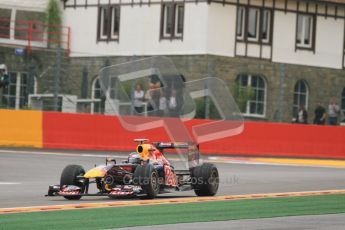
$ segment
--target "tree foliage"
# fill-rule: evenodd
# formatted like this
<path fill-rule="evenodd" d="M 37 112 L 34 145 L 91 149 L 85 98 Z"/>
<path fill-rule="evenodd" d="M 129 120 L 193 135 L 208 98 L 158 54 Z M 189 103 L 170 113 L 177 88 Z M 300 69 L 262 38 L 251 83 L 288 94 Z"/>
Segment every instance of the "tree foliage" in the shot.
<path fill-rule="evenodd" d="M 45 13 L 45 23 L 48 24 L 48 40 L 49 38 L 48 44 L 50 48 L 53 44 L 59 46 L 61 45 L 61 29 L 60 25 L 62 24 L 62 13 L 59 4 L 57 0 L 49 0 Z"/>
<path fill-rule="evenodd" d="M 252 87 L 248 86 L 242 86 L 237 82 L 231 86 L 232 90 L 231 91 L 234 98 L 241 112 L 244 113 L 246 110 L 247 102 L 253 98 L 255 94 L 254 90 Z"/>

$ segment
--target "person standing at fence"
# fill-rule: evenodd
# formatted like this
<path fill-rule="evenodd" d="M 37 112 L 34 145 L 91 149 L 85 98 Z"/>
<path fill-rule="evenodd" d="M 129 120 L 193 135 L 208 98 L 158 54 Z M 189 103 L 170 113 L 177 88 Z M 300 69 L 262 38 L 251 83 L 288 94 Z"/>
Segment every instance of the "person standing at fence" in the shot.
<path fill-rule="evenodd" d="M 165 116 L 167 112 L 167 101 L 163 91 L 162 89 L 160 93 L 159 106 L 159 116 Z"/>
<path fill-rule="evenodd" d="M 0 100 L 1 98 L 0 103 L 0 107 L 2 107 L 8 103 L 7 98 L 3 100 L 3 89 L 7 87 L 9 83 L 9 76 L 7 70 L 7 68 L 5 64 L 0 64 Z"/>
<path fill-rule="evenodd" d="M 170 99 L 169 97 L 168 103 L 168 107 L 170 116 L 174 117 L 177 116 L 177 110 L 176 112 L 177 107 L 176 92 L 176 90 L 174 89 L 172 89 Z"/>
<path fill-rule="evenodd" d="M 322 106 L 323 105 L 319 102 L 314 112 L 315 116 L 314 118 L 314 122 L 312 123 L 319 125 L 324 125 L 326 121 L 326 109 Z"/>
<path fill-rule="evenodd" d="M 160 88 L 163 87 L 161 82 L 158 76 L 154 74 L 150 76 L 149 89 L 147 93 L 146 99 L 148 100 L 148 110 L 151 111 L 151 110 L 155 112 L 154 113 L 153 115 L 157 115 L 157 113 L 159 113 L 160 92 L 161 91 Z"/>
<path fill-rule="evenodd" d="M 308 114 L 304 106 L 301 106 L 298 112 L 297 117 L 297 121 L 295 122 L 302 124 L 307 124 L 308 116 Z"/>
<path fill-rule="evenodd" d="M 133 97 L 134 101 L 133 100 L 134 107 L 137 113 L 139 113 L 139 114 L 143 112 L 143 106 L 144 96 L 144 92 L 141 85 L 139 84 L 137 84 L 135 89 Z"/>
<path fill-rule="evenodd" d="M 0 88 L 2 88 L 6 87 L 9 83 L 9 76 L 7 70 L 7 68 L 5 64 L 0 64 Z"/>
<path fill-rule="evenodd" d="M 332 97 L 328 106 L 328 120 L 330 125 L 337 125 L 338 121 L 338 116 L 340 112 L 340 109 L 336 102 L 336 98 L 334 97 Z"/>

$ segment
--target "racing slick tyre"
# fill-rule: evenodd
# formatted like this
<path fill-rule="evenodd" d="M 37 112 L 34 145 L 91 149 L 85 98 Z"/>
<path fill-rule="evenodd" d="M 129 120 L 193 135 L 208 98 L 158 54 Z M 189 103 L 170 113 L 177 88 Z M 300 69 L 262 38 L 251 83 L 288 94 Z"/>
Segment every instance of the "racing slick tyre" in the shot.
<path fill-rule="evenodd" d="M 138 165 L 135 170 L 134 172 L 133 179 L 134 184 L 140 185 L 142 187 L 143 191 L 143 192 L 147 195 L 141 198 L 152 199 L 156 197 L 160 190 L 159 180 L 158 173 L 155 168 L 150 164 L 149 164 L 142 166 L 143 165 Z"/>
<path fill-rule="evenodd" d="M 219 185 L 219 174 L 217 169 L 215 165 L 209 163 L 205 163 L 203 164 L 195 167 L 192 171 L 192 185 L 195 192 L 197 196 L 214 196 L 217 192 Z"/>
<path fill-rule="evenodd" d="M 76 186 L 81 187 L 82 191 L 84 190 L 84 186 L 77 178 L 77 176 L 80 176 L 85 174 L 85 171 L 82 166 L 78 165 L 67 165 L 62 172 L 60 180 L 60 184 L 61 188 L 63 185 L 72 185 Z M 78 200 L 82 197 L 80 196 L 64 196 L 65 199 L 72 200 Z"/>

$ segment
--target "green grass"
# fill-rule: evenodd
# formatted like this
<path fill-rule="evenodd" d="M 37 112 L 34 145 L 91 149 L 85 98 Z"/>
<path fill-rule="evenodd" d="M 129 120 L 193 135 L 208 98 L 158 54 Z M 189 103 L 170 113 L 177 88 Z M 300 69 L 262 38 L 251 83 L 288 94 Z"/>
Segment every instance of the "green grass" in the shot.
<path fill-rule="evenodd" d="M 11 214 L 4 214 L 0 215 L 0 229 L 64 229 L 68 228 L 73 229 L 100 229 L 121 227 L 181 223 L 207 221 L 213 221 L 243 219 L 264 218 L 283 216 L 312 215 L 340 213 L 345 213 L 345 195 L 324 195 L 320 196 L 295 197 L 283 198 L 272 198 L 249 200 L 221 201 L 199 203 L 151 205 L 141 206 L 89 209 L 79 210 L 57 211 L 29 213 Z"/>

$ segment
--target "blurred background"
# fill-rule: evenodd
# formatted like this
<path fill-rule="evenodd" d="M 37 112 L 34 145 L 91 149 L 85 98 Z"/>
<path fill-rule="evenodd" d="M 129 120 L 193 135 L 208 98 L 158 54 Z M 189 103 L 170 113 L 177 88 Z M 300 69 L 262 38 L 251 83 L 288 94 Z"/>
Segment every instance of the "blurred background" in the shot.
<path fill-rule="evenodd" d="M 0 92 L 0 107 L 5 109 L 57 111 L 72 113 L 107 114 L 112 113 L 107 107 L 106 98 L 101 89 L 99 79 L 99 72 L 104 67 L 137 60 L 152 56 L 166 56 L 170 58 L 185 81 L 190 81 L 208 77 L 216 77 L 223 80 L 235 99 L 244 117 L 248 120 L 283 122 L 298 122 L 299 110 L 304 109 L 308 115 L 304 123 L 313 123 L 318 103 L 324 108 L 326 114 L 331 100 L 335 101 L 339 109 L 337 113 L 339 124 L 344 119 L 345 103 L 344 36 L 345 1 L 337 0 L 313 1 L 304 0 L 214 1 L 166 1 L 70 0 L 41 0 L 20 1 L 0 0 L 0 68 L 3 74 Z M 197 109 L 196 118 L 218 119 L 220 117 L 212 101 L 205 97 L 196 100 Z M 126 90 L 134 96 L 136 82 Z M 144 84 L 141 89 L 145 92 L 150 88 Z"/>

